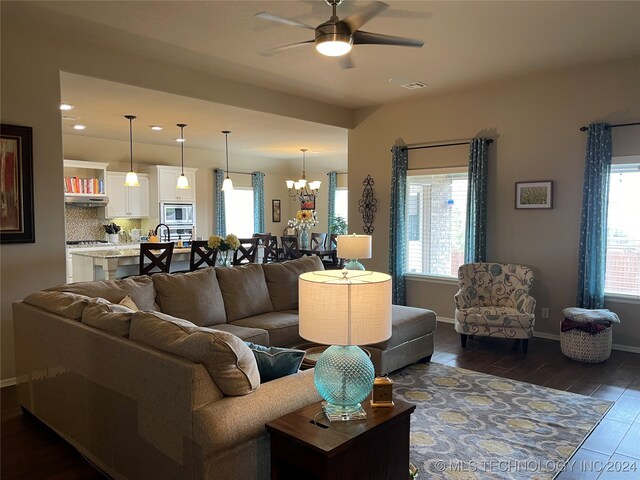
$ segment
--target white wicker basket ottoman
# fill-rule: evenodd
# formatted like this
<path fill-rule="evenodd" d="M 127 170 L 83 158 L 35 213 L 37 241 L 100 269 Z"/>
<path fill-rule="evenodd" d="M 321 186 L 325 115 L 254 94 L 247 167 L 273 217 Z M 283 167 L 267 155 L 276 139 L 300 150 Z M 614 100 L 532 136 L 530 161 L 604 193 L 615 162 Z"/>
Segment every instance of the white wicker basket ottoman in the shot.
<path fill-rule="evenodd" d="M 612 337 L 612 323 L 619 323 L 619 319 L 616 314 L 605 309 L 592 310 L 577 308 L 566 308 L 562 310 L 565 318 L 561 323 L 561 331 L 560 336 L 562 353 L 573 360 L 589 363 L 599 363 L 608 359 L 611 353 Z"/>

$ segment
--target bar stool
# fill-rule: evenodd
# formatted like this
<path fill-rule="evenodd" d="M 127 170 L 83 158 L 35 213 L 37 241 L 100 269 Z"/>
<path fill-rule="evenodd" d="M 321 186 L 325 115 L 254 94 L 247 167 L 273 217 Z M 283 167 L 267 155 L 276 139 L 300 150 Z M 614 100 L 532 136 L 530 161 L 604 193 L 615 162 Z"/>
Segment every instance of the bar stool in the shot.
<path fill-rule="evenodd" d="M 206 248 L 208 244 L 208 240 L 196 240 L 192 241 L 190 255 L 190 271 L 194 271 L 198 269 L 202 266 L 210 266 L 214 267 L 218 253 L 218 249 L 210 249 Z"/>
<path fill-rule="evenodd" d="M 167 242 L 165 243 L 140 243 L 139 268 L 139 275 L 149 275 L 160 272 L 169 273 L 174 246 L 174 242 Z M 145 265 L 145 260 L 149 260 L 149 263 Z"/>

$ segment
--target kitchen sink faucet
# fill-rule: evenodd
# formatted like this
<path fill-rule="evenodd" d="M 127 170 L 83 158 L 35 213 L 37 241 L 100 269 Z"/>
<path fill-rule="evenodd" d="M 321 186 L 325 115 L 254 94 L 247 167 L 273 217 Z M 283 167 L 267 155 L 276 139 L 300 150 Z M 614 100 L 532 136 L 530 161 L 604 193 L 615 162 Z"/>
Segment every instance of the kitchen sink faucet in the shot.
<path fill-rule="evenodd" d="M 162 226 L 166 228 L 166 234 L 165 241 L 169 242 L 171 241 L 170 236 L 170 231 L 169 227 L 165 224 L 163 223 L 161 223 L 156 226 L 154 231 L 156 236 L 159 236 L 159 228 Z"/>

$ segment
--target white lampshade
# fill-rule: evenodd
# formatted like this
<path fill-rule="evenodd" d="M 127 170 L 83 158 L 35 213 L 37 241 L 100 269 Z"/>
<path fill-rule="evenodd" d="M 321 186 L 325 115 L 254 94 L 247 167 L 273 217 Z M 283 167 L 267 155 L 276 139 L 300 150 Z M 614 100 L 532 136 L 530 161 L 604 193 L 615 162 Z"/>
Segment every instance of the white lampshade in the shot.
<path fill-rule="evenodd" d="M 233 189 L 233 184 L 231 179 L 227 177 L 223 182 L 222 191 L 232 191 Z"/>
<path fill-rule="evenodd" d="M 309 183 L 309 186 L 311 190 L 318 190 L 320 189 L 321 181 L 313 181 Z"/>
<path fill-rule="evenodd" d="M 125 179 L 124 185 L 127 186 L 140 186 L 136 172 L 132 171 L 129 171 L 126 176 Z"/>
<path fill-rule="evenodd" d="M 176 188 L 181 189 L 188 189 L 190 188 L 187 177 L 184 175 L 180 175 L 177 180 Z"/>
<path fill-rule="evenodd" d="M 391 318 L 392 298 L 392 284 L 390 275 L 376 272 L 328 270 L 302 274 L 299 278 L 299 333 L 305 339 L 314 342 L 331 345 L 365 345 L 380 342 L 390 338 L 392 331 Z"/>
<path fill-rule="evenodd" d="M 339 258 L 352 259 L 366 259 L 371 258 L 372 238 L 370 235 L 359 235 L 353 234 L 351 235 L 339 235 L 337 238 L 337 255 Z"/>
<path fill-rule="evenodd" d="M 294 187 L 294 183 L 296 183 L 292 180 L 286 180 L 286 184 L 288 189 L 290 189 Z"/>
<path fill-rule="evenodd" d="M 307 180 L 305 179 L 299 179 L 297 183 L 300 186 L 297 188 L 304 188 L 306 186 L 307 182 Z"/>

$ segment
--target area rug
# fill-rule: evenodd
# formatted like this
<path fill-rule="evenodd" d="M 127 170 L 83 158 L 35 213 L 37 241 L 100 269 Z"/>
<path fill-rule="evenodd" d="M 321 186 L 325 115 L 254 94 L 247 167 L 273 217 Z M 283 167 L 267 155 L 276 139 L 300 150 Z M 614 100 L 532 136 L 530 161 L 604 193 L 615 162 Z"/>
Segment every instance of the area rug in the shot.
<path fill-rule="evenodd" d="M 552 479 L 560 472 L 575 451 L 611 407 L 611 402 L 434 363 L 412 365 L 392 375 L 394 382 L 394 396 L 417 405 L 411 417 L 410 459 L 419 468 L 419 479 L 441 480 L 530 479 L 540 480 Z"/>

